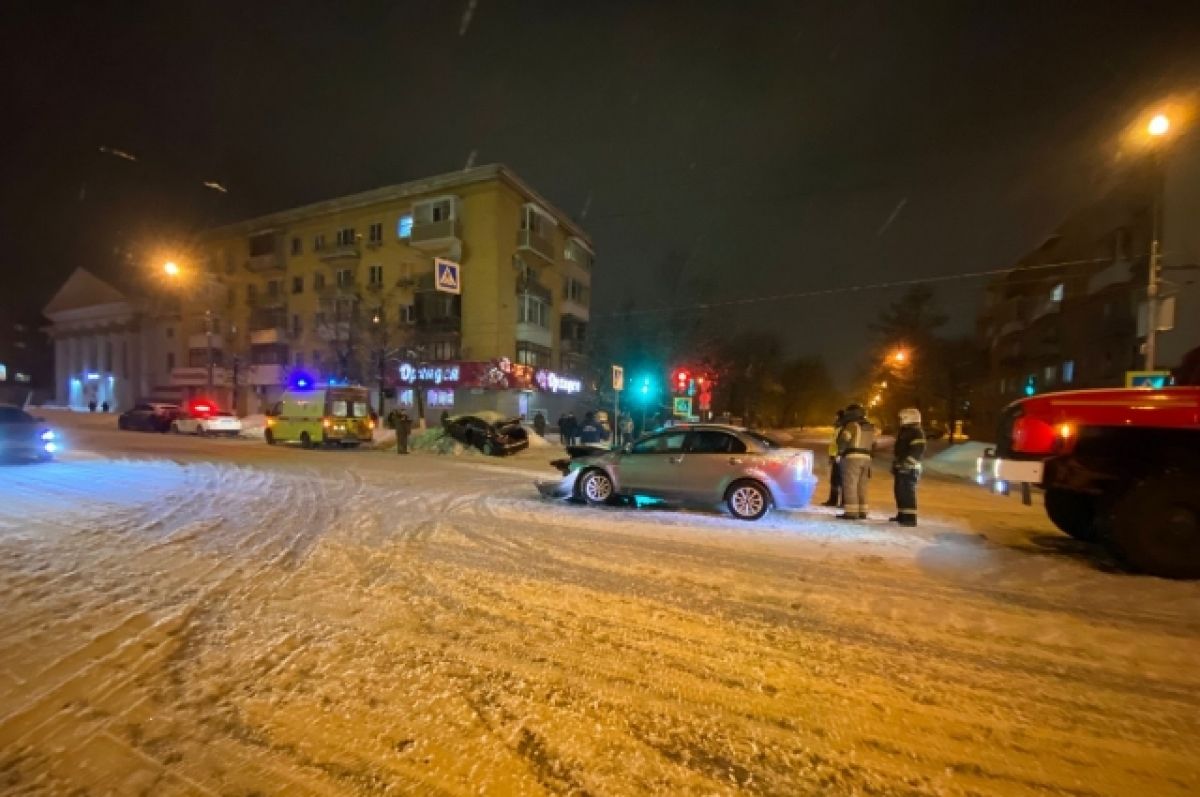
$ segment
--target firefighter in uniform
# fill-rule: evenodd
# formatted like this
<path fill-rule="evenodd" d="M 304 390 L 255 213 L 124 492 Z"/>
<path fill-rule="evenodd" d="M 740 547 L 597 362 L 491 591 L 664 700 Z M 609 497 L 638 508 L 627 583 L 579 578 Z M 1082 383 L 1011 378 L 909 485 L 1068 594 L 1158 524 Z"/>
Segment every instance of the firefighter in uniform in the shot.
<path fill-rule="evenodd" d="M 845 409 L 842 426 L 837 437 L 838 451 L 842 483 L 843 513 L 836 516 L 840 519 L 855 520 L 866 520 L 868 508 L 868 481 L 870 477 L 871 457 L 875 440 L 875 427 L 866 417 L 861 405 L 853 404 Z"/>
<path fill-rule="evenodd" d="M 828 456 L 830 472 L 830 488 L 829 497 L 823 505 L 827 507 L 840 507 L 842 503 L 842 483 L 838 453 L 838 438 L 843 422 L 844 410 L 838 409 L 836 416 L 833 433 L 828 446 Z"/>
<path fill-rule="evenodd" d="M 921 461 L 926 447 L 926 440 L 921 424 L 921 416 L 918 408 L 906 408 L 899 411 L 900 428 L 896 437 L 892 470 L 894 478 L 894 492 L 897 509 L 897 515 L 889 519 L 903 526 L 917 527 L 917 487 L 922 469 Z"/>

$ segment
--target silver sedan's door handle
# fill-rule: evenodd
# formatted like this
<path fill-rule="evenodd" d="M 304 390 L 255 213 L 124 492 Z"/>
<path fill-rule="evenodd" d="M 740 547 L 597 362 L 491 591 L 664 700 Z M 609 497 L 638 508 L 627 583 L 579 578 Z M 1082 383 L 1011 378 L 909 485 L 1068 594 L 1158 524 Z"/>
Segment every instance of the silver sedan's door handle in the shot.
<path fill-rule="evenodd" d="M 744 460 L 738 457 L 730 457 L 729 464 L 734 465 L 739 465 L 743 464 Z"/>
<path fill-rule="evenodd" d="M 674 464 L 680 464 L 683 460 L 683 456 L 674 456 L 669 458 L 669 463 Z"/>

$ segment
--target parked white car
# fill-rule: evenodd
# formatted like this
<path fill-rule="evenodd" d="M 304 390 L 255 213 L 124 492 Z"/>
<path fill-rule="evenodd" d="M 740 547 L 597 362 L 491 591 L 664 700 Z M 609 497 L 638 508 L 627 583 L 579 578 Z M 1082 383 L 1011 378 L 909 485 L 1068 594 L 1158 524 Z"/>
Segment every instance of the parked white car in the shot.
<path fill-rule="evenodd" d="M 171 431 L 175 433 L 209 436 L 221 435 L 235 437 L 242 432 L 242 421 L 232 413 L 225 411 L 218 411 L 202 414 L 184 411 L 172 422 Z"/>

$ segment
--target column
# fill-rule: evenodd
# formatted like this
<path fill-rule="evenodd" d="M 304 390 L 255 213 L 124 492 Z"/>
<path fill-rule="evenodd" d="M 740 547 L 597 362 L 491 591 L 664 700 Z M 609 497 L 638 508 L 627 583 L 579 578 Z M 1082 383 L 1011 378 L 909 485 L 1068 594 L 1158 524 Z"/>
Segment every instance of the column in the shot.
<path fill-rule="evenodd" d="M 65 406 L 69 403 L 70 387 L 68 374 L 69 370 L 67 343 L 60 330 L 53 331 L 55 351 L 54 355 L 55 379 L 55 403 L 61 406 Z"/>

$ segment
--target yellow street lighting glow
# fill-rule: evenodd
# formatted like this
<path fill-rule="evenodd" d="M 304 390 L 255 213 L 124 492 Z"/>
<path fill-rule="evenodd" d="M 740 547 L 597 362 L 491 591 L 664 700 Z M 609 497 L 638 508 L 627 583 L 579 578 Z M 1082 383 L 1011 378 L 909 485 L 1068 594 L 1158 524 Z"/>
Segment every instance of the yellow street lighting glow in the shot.
<path fill-rule="evenodd" d="M 174 261 L 167 261 L 162 268 L 167 275 L 174 277 L 180 275 L 180 268 Z"/>
<path fill-rule="evenodd" d="M 1154 116 L 1150 121 L 1147 128 L 1149 135 L 1156 137 L 1160 137 L 1166 134 L 1170 128 L 1170 120 L 1166 115 L 1161 113 Z"/>

